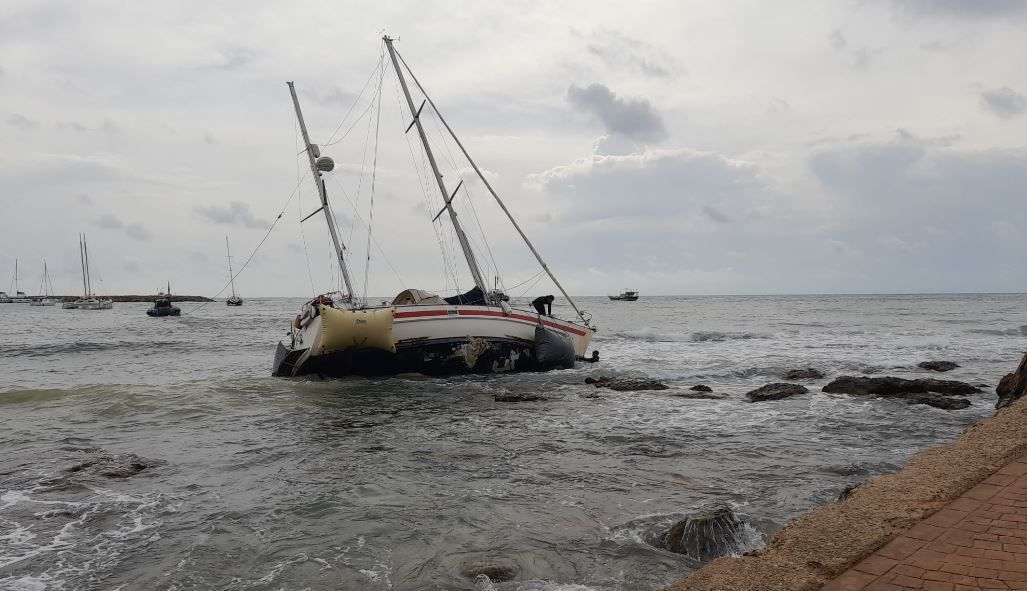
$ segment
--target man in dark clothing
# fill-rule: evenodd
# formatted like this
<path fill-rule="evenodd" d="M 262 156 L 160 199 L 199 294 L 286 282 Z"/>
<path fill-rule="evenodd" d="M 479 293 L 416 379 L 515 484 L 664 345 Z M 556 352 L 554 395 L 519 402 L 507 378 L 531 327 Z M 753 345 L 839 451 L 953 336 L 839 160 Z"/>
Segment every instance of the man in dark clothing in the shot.
<path fill-rule="evenodd" d="M 538 314 L 552 316 L 552 304 L 555 300 L 554 295 L 548 295 L 544 296 L 541 296 L 532 301 L 532 305 L 538 313 Z"/>

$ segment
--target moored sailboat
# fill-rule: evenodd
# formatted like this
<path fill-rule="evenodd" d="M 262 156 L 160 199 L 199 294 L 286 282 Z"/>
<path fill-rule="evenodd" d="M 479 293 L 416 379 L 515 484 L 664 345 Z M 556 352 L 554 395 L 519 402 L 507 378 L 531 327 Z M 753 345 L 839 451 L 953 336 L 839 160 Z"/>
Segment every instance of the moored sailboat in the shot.
<path fill-rule="evenodd" d="M 18 288 L 18 260 L 15 259 L 14 273 L 12 282 L 14 295 L 9 295 L 4 292 L 0 292 L 3 297 L 3 303 L 30 303 L 31 299 L 22 291 Z"/>
<path fill-rule="evenodd" d="M 82 297 L 70 302 L 63 302 L 62 309 L 103 310 L 113 309 L 113 301 L 108 298 L 99 298 L 92 292 L 92 288 L 87 244 L 85 235 L 81 233 L 79 237 L 80 249 L 80 258 L 82 269 L 84 293 Z"/>
<path fill-rule="evenodd" d="M 413 372 L 435 375 L 533 370 L 567 367 L 565 360 L 584 354 L 596 329 L 562 287 L 412 73 L 406 69 L 425 101 L 416 108 L 391 38 L 384 37 L 384 45 L 413 120 L 407 130 L 416 129 L 444 206 L 435 219 L 446 213 L 475 286 L 469 291 L 446 299 L 424 290 L 406 289 L 388 303 L 376 306 L 361 302 L 354 291 L 345 255 L 346 248 L 339 236 L 327 196 L 323 174 L 334 170 L 334 161 L 311 143 L 293 82 L 288 83 L 306 153 L 338 263 L 344 291 L 322 294 L 304 304 L 292 323 L 287 337 L 278 344 L 272 372 L 280 377 L 310 374 L 333 376 L 391 374 Z M 427 103 L 486 188 L 578 317 L 572 321 L 512 307 L 507 296 L 498 288 L 489 288 L 453 205 L 456 190 L 448 192 L 419 116 Z"/>
<path fill-rule="evenodd" d="M 40 296 L 33 298 L 30 305 L 33 306 L 55 306 L 58 300 L 54 295 L 52 285 L 49 276 L 46 262 L 44 259 L 44 271 L 41 279 Z"/>
<path fill-rule="evenodd" d="M 228 306 L 243 306 L 243 299 L 236 294 L 234 286 L 234 274 L 232 269 L 231 260 L 230 248 L 227 235 L 226 238 L 226 248 L 229 270 L 232 295 L 225 301 Z"/>

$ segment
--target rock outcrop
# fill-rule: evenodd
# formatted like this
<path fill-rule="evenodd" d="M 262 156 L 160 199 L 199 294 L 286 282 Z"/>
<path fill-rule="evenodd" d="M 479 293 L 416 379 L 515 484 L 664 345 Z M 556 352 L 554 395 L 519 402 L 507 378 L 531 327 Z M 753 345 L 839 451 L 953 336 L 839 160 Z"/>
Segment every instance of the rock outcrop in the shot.
<path fill-rule="evenodd" d="M 586 378 L 584 383 L 593 385 L 597 388 L 606 388 L 618 391 L 667 390 L 668 386 L 656 380 L 648 378 L 628 378 L 601 377 L 597 378 Z"/>
<path fill-rule="evenodd" d="M 771 383 L 749 392 L 745 395 L 749 402 L 757 402 L 777 400 L 807 393 L 808 389 L 802 385 L 785 383 Z"/>
<path fill-rule="evenodd" d="M 953 397 L 932 393 L 911 393 L 899 396 L 911 405 L 920 404 L 946 410 L 960 410 L 970 407 L 970 401 L 965 398 Z"/>
<path fill-rule="evenodd" d="M 121 454 L 117 455 L 103 454 L 98 457 L 80 463 L 67 469 L 67 472 L 71 473 L 108 478 L 127 478 L 138 474 L 163 462 L 140 457 L 134 454 Z"/>
<path fill-rule="evenodd" d="M 919 368 L 940 372 L 948 372 L 961 366 L 951 361 L 925 361 L 918 364 Z"/>
<path fill-rule="evenodd" d="M 909 379 L 893 377 L 840 376 L 823 387 L 823 392 L 857 395 L 874 395 L 885 396 L 901 394 L 922 393 L 934 392 L 939 394 L 963 396 L 981 392 L 978 388 L 970 384 L 952 380 L 942 380 L 931 378 Z"/>
<path fill-rule="evenodd" d="M 689 389 L 697 392 L 713 392 L 712 388 L 706 385 L 702 384 L 697 385 L 693 386 Z"/>
<path fill-rule="evenodd" d="M 997 409 L 1003 408 L 1027 394 L 1027 354 L 1025 354 L 1016 370 L 1012 373 L 1008 374 L 1001 379 L 996 389 L 999 399 L 996 404 Z"/>
<path fill-rule="evenodd" d="M 499 562 L 486 561 L 488 562 L 474 562 L 466 563 L 461 566 L 461 572 L 466 578 L 475 579 L 483 575 L 487 577 L 492 582 L 502 582 L 512 580 L 516 575 L 516 569 L 513 565 Z"/>
<path fill-rule="evenodd" d="M 803 369 L 796 369 L 790 370 L 783 375 L 783 379 L 790 380 L 817 379 L 821 379 L 825 377 L 825 374 L 816 368 L 805 368 Z"/>
<path fill-rule="evenodd" d="M 698 512 L 674 524 L 654 541 L 654 545 L 672 552 L 685 555 L 703 562 L 731 554 L 739 547 L 743 524 L 727 506 L 720 506 Z"/>
<path fill-rule="evenodd" d="M 523 402 L 549 400 L 547 398 L 539 395 L 529 394 L 496 394 L 493 399 L 497 402 Z"/>

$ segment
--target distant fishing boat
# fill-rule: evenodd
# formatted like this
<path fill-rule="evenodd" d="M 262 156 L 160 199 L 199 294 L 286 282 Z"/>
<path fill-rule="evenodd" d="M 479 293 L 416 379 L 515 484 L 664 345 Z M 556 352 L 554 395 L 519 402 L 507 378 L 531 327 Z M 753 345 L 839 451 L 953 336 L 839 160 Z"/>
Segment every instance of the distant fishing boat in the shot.
<path fill-rule="evenodd" d="M 44 258 L 44 271 L 41 279 L 40 296 L 36 297 L 31 300 L 31 306 L 55 306 L 58 300 L 54 295 L 51 282 L 48 273 L 47 264 Z"/>
<path fill-rule="evenodd" d="M 151 317 L 179 316 L 181 312 L 180 308 L 172 305 L 171 298 L 170 281 L 167 287 L 167 294 L 158 293 L 153 306 L 146 310 L 146 314 Z"/>
<path fill-rule="evenodd" d="M 320 200 L 320 208 L 305 219 L 323 210 L 345 291 L 322 294 L 305 303 L 291 325 L 288 336 L 278 344 L 273 367 L 273 376 L 293 376 L 307 374 L 331 376 L 390 374 L 413 372 L 434 375 L 534 370 L 573 366 L 575 355 L 583 355 L 596 329 L 587 314 L 580 310 L 555 277 L 397 51 L 390 37 L 382 38 L 412 119 L 406 131 L 416 129 L 431 175 L 426 171 L 422 181 L 436 185 L 444 205 L 432 223 L 446 214 L 475 286 L 470 291 L 446 298 L 427 291 L 407 288 L 388 303 L 373 306 L 360 299 L 352 283 L 342 241 L 328 200 L 323 174 L 334 170 L 334 161 L 311 143 L 293 83 L 288 83 L 306 154 Z M 513 309 L 506 294 L 498 288 L 499 280 L 490 288 L 452 203 L 462 185 L 462 180 L 450 194 L 421 121 L 421 113 L 427 103 L 438 123 L 446 130 L 480 181 L 506 215 L 542 268 L 565 298 L 578 317 L 574 321 L 539 314 L 531 309 Z M 403 72 L 407 72 L 425 100 L 416 108 Z"/>
<path fill-rule="evenodd" d="M 82 297 L 70 302 L 63 302 L 62 309 L 103 310 L 113 309 L 113 301 L 108 298 L 99 298 L 93 294 L 91 287 L 91 281 L 87 243 L 86 238 L 84 234 L 80 234 L 80 258 L 82 269 L 84 293 Z"/>
<path fill-rule="evenodd" d="M 5 292 L 0 292 L 0 303 L 30 303 L 31 299 L 22 291 L 18 287 L 18 261 L 16 258 L 13 278 L 12 282 L 14 295 L 10 296 Z"/>
<path fill-rule="evenodd" d="M 226 247 L 232 294 L 226 301 L 227 306 L 243 306 L 243 299 L 236 294 L 234 287 L 234 275 L 231 264 L 231 259 L 230 248 L 227 235 L 226 238 Z"/>
<path fill-rule="evenodd" d="M 619 301 L 637 301 L 639 298 L 639 293 L 636 291 L 626 290 L 615 296 L 613 295 L 608 296 L 610 300 Z"/>

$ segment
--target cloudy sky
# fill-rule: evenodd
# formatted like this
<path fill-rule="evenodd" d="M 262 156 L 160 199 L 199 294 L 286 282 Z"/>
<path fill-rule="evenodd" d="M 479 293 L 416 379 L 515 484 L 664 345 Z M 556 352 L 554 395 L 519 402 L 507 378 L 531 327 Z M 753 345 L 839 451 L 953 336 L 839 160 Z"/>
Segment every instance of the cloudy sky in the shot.
<path fill-rule="evenodd" d="M 445 215 L 432 224 L 442 200 L 424 172 L 424 160 L 387 59 L 382 61 L 382 32 L 398 37 L 396 46 L 570 292 L 598 295 L 630 287 L 652 294 L 1027 291 L 1027 3 L 1016 0 L 948 0 L 610 3 L 324 2 L 63 2 L 5 0 L 0 9 L 0 289 L 9 289 L 15 258 L 20 261 L 22 289 L 35 294 L 44 257 L 59 293 L 80 291 L 77 233 L 86 232 L 101 289 L 107 293 L 148 292 L 169 279 L 178 293 L 214 294 L 226 283 L 225 236 L 230 237 L 236 268 L 250 255 L 281 211 L 283 215 L 238 281 L 243 296 L 304 296 L 337 284 L 323 216 L 298 221 L 316 208 L 313 183 L 305 177 L 286 80 L 295 80 L 313 140 L 338 163 L 326 178 L 358 292 L 387 296 L 406 286 L 445 291 L 472 285 Z M 547 282 L 534 283 L 538 267 L 426 107 L 425 121 L 450 191 L 465 180 L 454 202 L 484 267 L 514 294 L 553 291 Z"/>

